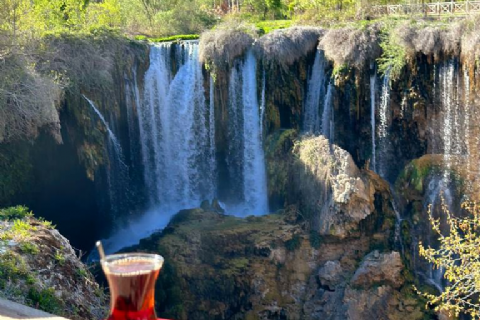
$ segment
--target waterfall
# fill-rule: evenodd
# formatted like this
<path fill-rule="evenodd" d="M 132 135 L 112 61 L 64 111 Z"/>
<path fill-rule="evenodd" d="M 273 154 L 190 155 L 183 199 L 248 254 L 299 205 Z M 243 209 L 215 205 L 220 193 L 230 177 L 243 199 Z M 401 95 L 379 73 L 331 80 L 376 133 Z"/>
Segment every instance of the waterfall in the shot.
<path fill-rule="evenodd" d="M 437 151 L 443 151 L 444 163 L 444 176 L 445 184 L 449 182 L 450 178 L 450 173 L 453 162 L 458 160 L 458 156 L 464 154 L 468 154 L 468 149 L 469 141 L 465 139 L 469 133 L 468 133 L 470 117 L 469 118 L 468 102 L 466 106 L 461 106 L 461 77 L 458 71 L 458 66 L 455 60 L 452 59 L 439 65 L 439 81 L 440 100 L 442 121 L 440 130 L 443 149 Z M 469 95 L 469 91 L 463 94 Z"/>
<path fill-rule="evenodd" d="M 371 119 L 371 129 L 372 151 L 372 166 L 373 170 L 376 170 L 376 118 L 375 120 L 376 112 L 376 88 L 377 76 L 375 71 L 374 73 L 370 78 L 370 89 L 371 115 L 370 113 Z"/>
<path fill-rule="evenodd" d="M 150 52 L 150 66 L 145 75 L 144 98 L 137 109 L 144 180 L 151 209 L 141 217 L 129 222 L 123 229 L 119 230 L 109 239 L 104 242 L 107 252 L 114 252 L 122 248 L 136 243 L 156 230 L 163 228 L 168 222 L 171 216 L 180 210 L 198 207 L 203 200 L 212 200 L 216 195 L 215 126 L 213 90 L 213 83 L 211 83 L 210 104 L 206 102 L 202 66 L 198 58 L 198 44 L 194 42 L 184 42 L 176 48 L 175 62 L 179 64 L 179 68 L 175 75 L 171 72 L 171 62 L 172 43 L 163 43 L 152 46 Z"/>
<path fill-rule="evenodd" d="M 198 60 L 198 44 L 193 42 L 186 42 L 180 47 L 179 54 L 183 64 L 173 78 L 169 71 L 170 67 L 168 57 L 170 50 L 169 44 L 164 44 L 152 47 L 151 52 L 152 63 L 145 77 L 145 102 L 139 110 L 140 124 L 141 129 L 140 136 L 142 142 L 144 167 L 146 180 L 150 188 L 151 204 L 158 206 L 188 208 L 198 206 L 203 199 L 212 199 L 215 195 L 215 182 L 210 173 L 215 171 L 212 161 L 212 151 L 211 138 L 214 133 L 214 122 L 210 111 L 213 105 L 207 108 L 203 83 L 202 65 Z"/>
<path fill-rule="evenodd" d="M 304 106 L 303 131 L 306 133 L 318 134 L 321 130 L 321 121 L 319 111 L 321 99 L 325 94 L 325 85 L 326 77 L 325 73 L 326 61 L 323 51 L 317 50 L 313 66 L 308 80 L 308 84 L 306 100 Z"/>
<path fill-rule="evenodd" d="M 380 120 L 378 128 L 379 146 L 380 152 L 379 157 L 379 161 L 376 161 L 377 165 L 376 171 L 382 178 L 387 178 L 388 172 L 387 164 L 388 160 L 389 144 L 389 134 L 388 130 L 390 106 L 390 74 L 391 70 L 390 69 L 386 71 L 383 80 L 381 94 L 381 98 L 379 112 L 379 118 Z"/>
<path fill-rule="evenodd" d="M 227 212 L 238 215 L 261 215 L 269 212 L 266 174 L 261 127 L 261 112 L 257 96 L 256 76 L 257 64 L 251 49 L 247 54 L 244 62 L 238 62 L 231 72 L 229 88 L 229 114 L 230 122 L 228 135 L 229 139 L 229 154 L 227 158 L 230 174 L 231 184 L 234 188 L 232 197 L 227 203 Z"/>
<path fill-rule="evenodd" d="M 150 210 L 140 217 L 136 217 L 103 243 L 107 252 L 113 252 L 133 244 L 166 225 L 171 217 L 180 210 L 198 207 L 203 200 L 213 200 L 217 195 L 217 159 L 215 123 L 215 84 L 212 76 L 209 80 L 209 92 L 205 90 L 205 82 L 202 65 L 198 58 L 198 42 L 184 42 L 180 44 L 163 43 L 152 46 L 150 52 L 150 66 L 145 75 L 144 91 L 141 100 L 136 80 L 132 81 L 129 88 L 131 92 L 129 100 L 137 106 L 139 141 L 145 188 L 147 192 Z M 266 173 L 262 134 L 262 120 L 265 110 L 265 76 L 263 77 L 262 92 L 257 92 L 257 65 L 253 52 L 249 51 L 244 60 L 237 60 L 230 76 L 228 115 L 227 149 L 226 161 L 229 172 L 227 179 L 229 187 L 227 199 L 221 199 L 225 204 L 227 214 L 244 215 L 261 215 L 269 212 Z M 177 68 L 172 69 L 172 62 Z"/>
<path fill-rule="evenodd" d="M 470 146 L 470 141 L 471 137 L 470 126 L 471 113 L 470 106 L 470 79 L 467 66 L 464 66 L 464 78 L 463 76 L 464 84 L 464 91 L 465 113 L 465 127 L 464 125 L 465 133 L 466 150 L 467 158 L 467 166 L 468 174 L 467 176 L 469 181 L 471 181 L 472 163 L 471 158 L 472 154 Z"/>
<path fill-rule="evenodd" d="M 209 191 L 212 195 L 216 194 L 216 182 L 217 178 L 216 158 L 215 132 L 215 107 L 214 84 L 214 80 L 212 76 L 210 76 L 209 106 L 209 113 L 208 117 L 209 127 L 209 152 L 208 156 L 209 160 L 209 163 L 207 167 L 211 169 L 209 180 L 212 184 Z"/>
<path fill-rule="evenodd" d="M 95 105 L 93 101 L 88 98 L 84 95 L 82 95 L 83 97 L 88 103 L 98 118 L 99 118 L 106 130 L 108 135 L 107 144 L 107 154 L 109 162 L 106 172 L 107 179 L 110 210 L 115 219 L 125 208 L 128 208 L 128 182 L 129 178 L 128 167 L 125 163 L 123 151 L 120 143 L 104 117 Z"/>
<path fill-rule="evenodd" d="M 266 102 L 265 92 L 266 88 L 266 73 L 265 69 L 263 69 L 262 78 L 262 90 L 261 94 L 260 113 L 260 130 L 262 141 L 263 139 L 264 129 Z"/>
<path fill-rule="evenodd" d="M 332 144 L 334 137 L 334 121 L 333 102 L 332 100 L 335 87 L 333 83 L 329 82 L 327 93 L 325 96 L 324 103 L 324 107 L 322 115 L 322 133 Z"/>
<path fill-rule="evenodd" d="M 122 155 L 122 151 L 121 146 L 118 140 L 112 130 L 111 130 L 109 125 L 103 116 L 100 112 L 96 107 L 94 103 L 94 102 L 89 99 L 84 95 L 82 95 L 84 98 L 89 104 L 94 111 L 95 113 L 101 121 L 107 131 L 109 139 L 111 142 L 116 154 L 120 157 Z"/>

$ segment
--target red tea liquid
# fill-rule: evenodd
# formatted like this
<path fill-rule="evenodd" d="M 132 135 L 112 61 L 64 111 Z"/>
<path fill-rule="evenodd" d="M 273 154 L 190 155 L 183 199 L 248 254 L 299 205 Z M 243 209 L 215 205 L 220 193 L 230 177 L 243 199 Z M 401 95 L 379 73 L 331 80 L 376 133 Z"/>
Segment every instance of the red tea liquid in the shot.
<path fill-rule="evenodd" d="M 154 306 L 154 291 L 155 283 L 162 265 L 155 260 L 142 257 L 129 257 L 109 262 L 104 268 L 104 270 L 110 286 L 111 300 L 111 312 L 108 320 L 155 320 L 156 316 Z"/>

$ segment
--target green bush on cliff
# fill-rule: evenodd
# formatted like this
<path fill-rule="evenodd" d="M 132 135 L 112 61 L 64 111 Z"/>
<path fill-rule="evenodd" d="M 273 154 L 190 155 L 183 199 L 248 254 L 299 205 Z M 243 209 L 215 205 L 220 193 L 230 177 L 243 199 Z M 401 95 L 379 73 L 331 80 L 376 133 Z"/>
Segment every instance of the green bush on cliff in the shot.
<path fill-rule="evenodd" d="M 33 214 L 27 207 L 23 206 L 14 206 L 16 207 L 12 207 L 1 209 L 0 210 L 0 220 L 7 220 L 22 219 L 30 217 L 34 216 L 33 215 Z"/>
<path fill-rule="evenodd" d="M 382 32 L 380 45 L 382 49 L 382 53 L 381 57 L 377 59 L 379 70 L 379 72 L 385 76 L 390 76 L 390 78 L 394 80 L 399 78 L 403 70 L 407 63 L 407 55 L 405 47 L 399 44 L 399 40 L 397 34 L 393 30 L 392 25 L 383 29 Z"/>
<path fill-rule="evenodd" d="M 46 312 L 54 314 L 63 314 L 64 306 L 62 302 L 55 296 L 55 292 L 54 288 L 42 289 L 40 290 L 36 288 L 32 287 L 29 291 L 27 297 L 29 301 L 30 299 L 30 304 Z"/>

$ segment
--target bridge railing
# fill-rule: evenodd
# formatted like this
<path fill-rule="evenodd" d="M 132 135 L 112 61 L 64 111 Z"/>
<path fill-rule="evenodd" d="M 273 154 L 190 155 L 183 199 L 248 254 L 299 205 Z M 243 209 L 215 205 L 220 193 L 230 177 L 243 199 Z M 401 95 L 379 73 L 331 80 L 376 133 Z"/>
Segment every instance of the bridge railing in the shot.
<path fill-rule="evenodd" d="M 432 15 L 450 15 L 455 14 L 460 15 L 464 15 L 476 13 L 480 13 L 480 1 L 466 1 L 462 2 L 441 2 L 421 4 L 411 4 L 389 5 L 377 5 L 372 7 L 372 13 L 377 16 L 392 15 L 409 15 L 413 14 Z"/>

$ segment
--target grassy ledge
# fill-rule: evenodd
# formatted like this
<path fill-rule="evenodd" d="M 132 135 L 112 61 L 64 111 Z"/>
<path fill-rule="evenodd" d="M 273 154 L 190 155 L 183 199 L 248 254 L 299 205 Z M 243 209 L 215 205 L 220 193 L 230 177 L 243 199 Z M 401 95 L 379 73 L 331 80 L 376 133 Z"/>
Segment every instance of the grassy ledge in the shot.
<path fill-rule="evenodd" d="M 154 43 L 165 42 L 169 42 L 185 40 L 196 40 L 200 38 L 200 35 L 196 34 L 191 34 L 189 35 L 176 35 L 167 37 L 159 38 L 152 38 L 145 36 L 141 35 L 135 36 L 135 39 L 141 41 L 156 42 Z"/>

